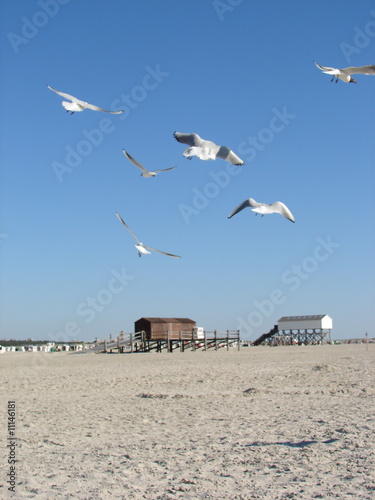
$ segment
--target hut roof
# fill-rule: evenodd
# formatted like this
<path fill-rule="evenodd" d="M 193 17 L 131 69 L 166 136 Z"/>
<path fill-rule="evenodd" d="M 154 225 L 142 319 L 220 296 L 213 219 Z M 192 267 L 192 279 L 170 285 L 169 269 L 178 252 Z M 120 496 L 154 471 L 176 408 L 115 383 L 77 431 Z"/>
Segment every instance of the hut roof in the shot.
<path fill-rule="evenodd" d="M 318 320 L 323 318 L 328 315 L 322 314 L 324 315 L 315 315 L 295 316 L 285 316 L 281 318 L 278 320 L 279 322 L 294 321 L 301 321 Z"/>
<path fill-rule="evenodd" d="M 141 320 L 145 320 L 150 322 L 153 323 L 194 323 L 196 322 L 188 318 L 170 318 L 150 317 L 142 317 Z"/>

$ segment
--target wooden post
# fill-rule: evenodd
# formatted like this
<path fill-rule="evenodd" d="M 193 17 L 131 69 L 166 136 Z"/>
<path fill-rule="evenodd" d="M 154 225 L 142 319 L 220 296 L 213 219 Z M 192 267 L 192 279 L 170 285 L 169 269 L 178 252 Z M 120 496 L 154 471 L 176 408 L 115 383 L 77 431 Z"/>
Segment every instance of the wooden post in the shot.
<path fill-rule="evenodd" d="M 214 333 L 214 337 L 215 349 L 217 352 L 218 347 L 217 346 L 217 331 L 215 328 Z"/>
<path fill-rule="evenodd" d="M 207 338 L 206 331 L 204 328 L 204 341 L 205 351 L 207 351 Z"/>
<path fill-rule="evenodd" d="M 104 352 L 107 352 L 107 342 L 105 339 L 104 344 Z"/>
<path fill-rule="evenodd" d="M 184 344 L 182 340 L 182 333 L 180 329 L 179 334 L 180 350 L 180 352 L 184 352 Z"/>
<path fill-rule="evenodd" d="M 227 330 L 227 350 L 229 350 L 229 330 Z"/>
<path fill-rule="evenodd" d="M 237 333 L 238 351 L 240 350 L 240 341 L 241 343 L 240 338 L 240 330 L 238 330 Z"/>
<path fill-rule="evenodd" d="M 130 334 L 130 339 L 131 349 L 131 353 L 135 352 L 134 351 L 133 335 L 134 334 Z"/>
<path fill-rule="evenodd" d="M 147 340 L 147 336 L 145 331 L 142 331 L 141 334 L 143 350 L 146 352 L 149 352 L 149 342 Z"/>

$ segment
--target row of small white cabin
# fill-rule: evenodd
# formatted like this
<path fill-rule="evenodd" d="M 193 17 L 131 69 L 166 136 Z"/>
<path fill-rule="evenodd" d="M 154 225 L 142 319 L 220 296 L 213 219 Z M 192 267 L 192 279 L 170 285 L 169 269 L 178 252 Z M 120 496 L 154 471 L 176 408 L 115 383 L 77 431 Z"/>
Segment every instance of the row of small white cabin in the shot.
<path fill-rule="evenodd" d="M 51 352 L 54 348 L 54 346 L 46 345 L 25 345 L 21 346 L 0 346 L 0 352 L 13 352 L 17 351 L 22 352 Z"/>
<path fill-rule="evenodd" d="M 62 351 L 66 352 L 67 351 L 78 351 L 83 350 L 83 344 L 61 345 L 55 345 L 55 343 L 48 343 L 43 345 L 35 345 L 13 346 L 0 346 L 0 353 L 9 352 L 13 352 L 17 351 L 22 352 L 45 352 Z"/>

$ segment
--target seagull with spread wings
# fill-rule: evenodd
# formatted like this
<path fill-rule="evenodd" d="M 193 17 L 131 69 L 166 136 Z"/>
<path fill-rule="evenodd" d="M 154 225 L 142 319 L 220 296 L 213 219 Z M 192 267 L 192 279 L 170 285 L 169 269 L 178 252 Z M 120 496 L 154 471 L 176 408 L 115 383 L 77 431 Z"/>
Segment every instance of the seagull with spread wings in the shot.
<path fill-rule="evenodd" d="M 202 139 L 198 134 L 192 133 L 186 133 L 174 132 L 174 136 L 177 141 L 188 145 L 189 147 L 183 152 L 183 156 L 190 159 L 194 156 L 196 156 L 202 160 L 214 160 L 218 158 L 225 160 L 235 165 L 243 165 L 244 161 L 239 158 L 232 150 L 225 146 L 220 146 L 211 141 Z"/>
<path fill-rule="evenodd" d="M 126 157 L 135 165 L 142 171 L 141 176 L 148 178 L 151 177 L 155 177 L 159 172 L 171 170 L 177 167 L 175 166 L 164 169 L 158 169 L 153 171 L 149 171 L 138 162 L 124 149 L 123 148 L 123 152 Z"/>
<path fill-rule="evenodd" d="M 152 247 L 144 245 L 145 244 L 141 243 L 137 237 L 121 217 L 116 211 L 116 215 L 120 221 L 127 229 L 134 238 L 138 244 L 134 245 L 138 252 L 139 257 L 141 257 L 143 253 L 144 254 L 150 254 L 149 250 L 155 251 L 162 254 L 172 257 L 177 258 L 181 258 L 180 256 L 169 253 L 164 252 Z"/>
<path fill-rule="evenodd" d="M 329 67 L 325 67 L 318 64 L 314 61 L 315 65 L 324 73 L 332 76 L 331 81 L 335 80 L 337 84 L 339 79 L 346 83 L 357 83 L 351 75 L 356 74 L 375 75 L 375 65 L 370 65 L 358 67 L 348 67 L 340 69 L 336 68 Z"/>
<path fill-rule="evenodd" d="M 277 201 L 271 204 L 262 203 L 256 202 L 253 198 L 249 198 L 243 202 L 231 212 L 228 216 L 228 219 L 235 215 L 239 212 L 248 207 L 257 214 L 263 215 L 277 213 L 283 216 L 294 223 L 295 221 L 294 217 L 288 208 L 283 202 Z"/>
<path fill-rule="evenodd" d="M 92 109 L 90 110 L 105 112 L 113 114 L 120 114 L 124 112 L 123 110 L 117 111 L 110 111 L 88 103 L 66 93 L 61 92 L 55 89 L 48 85 L 47 87 L 62 97 L 71 101 L 72 102 L 62 101 L 62 106 L 65 108 L 67 112 L 71 112 L 72 115 L 76 112 L 80 112 L 86 109 Z"/>

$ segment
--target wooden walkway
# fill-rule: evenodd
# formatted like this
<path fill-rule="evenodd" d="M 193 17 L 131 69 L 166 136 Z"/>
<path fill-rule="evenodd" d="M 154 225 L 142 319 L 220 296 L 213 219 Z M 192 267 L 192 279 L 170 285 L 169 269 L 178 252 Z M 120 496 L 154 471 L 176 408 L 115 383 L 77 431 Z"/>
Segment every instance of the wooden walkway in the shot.
<path fill-rule="evenodd" d="M 140 332 L 128 334 L 121 332 L 116 339 L 111 334 L 107 340 L 96 340 L 96 344 L 94 348 L 90 349 L 89 352 L 102 353 L 111 353 L 115 352 L 120 353 L 152 352 L 152 351 L 161 352 L 165 350 L 170 353 L 177 349 L 183 352 L 186 350 L 216 350 L 223 348 L 236 347 L 240 349 L 240 330 L 229 330 L 222 332 L 216 330 L 212 331 L 204 331 L 204 336 L 197 339 L 193 332 L 187 332 L 181 331 L 177 334 L 173 332 L 173 337 L 168 333 L 164 339 L 154 340 L 147 340 L 147 336 L 145 332 Z"/>

